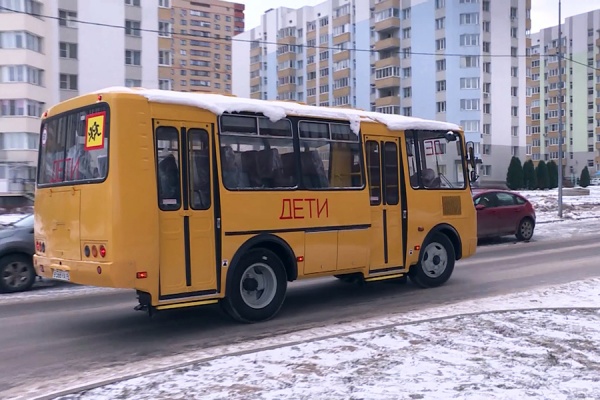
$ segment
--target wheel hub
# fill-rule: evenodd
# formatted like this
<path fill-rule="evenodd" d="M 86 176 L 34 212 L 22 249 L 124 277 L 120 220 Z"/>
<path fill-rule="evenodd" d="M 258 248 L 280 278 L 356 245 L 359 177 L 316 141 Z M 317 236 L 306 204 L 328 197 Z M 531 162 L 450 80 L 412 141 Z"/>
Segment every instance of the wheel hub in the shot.
<path fill-rule="evenodd" d="M 255 278 L 251 277 L 248 277 L 243 280 L 242 286 L 245 291 L 252 292 L 257 290 L 258 288 L 258 282 Z"/>

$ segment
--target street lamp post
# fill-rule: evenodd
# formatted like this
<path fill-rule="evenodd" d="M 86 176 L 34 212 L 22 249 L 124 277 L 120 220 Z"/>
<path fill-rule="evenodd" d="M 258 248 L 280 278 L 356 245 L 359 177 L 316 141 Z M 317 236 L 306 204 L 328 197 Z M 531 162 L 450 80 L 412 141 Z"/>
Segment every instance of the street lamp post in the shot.
<path fill-rule="evenodd" d="M 559 76 L 559 101 L 558 118 L 559 116 L 558 137 L 559 146 L 558 155 L 558 217 L 562 219 L 563 204 L 562 203 L 563 175 L 563 134 L 562 136 L 563 122 L 562 114 L 563 110 L 563 94 L 562 47 L 562 30 L 561 7 L 561 0 L 558 0 L 559 14 L 558 37 L 558 60 L 559 64 L 558 68 Z"/>

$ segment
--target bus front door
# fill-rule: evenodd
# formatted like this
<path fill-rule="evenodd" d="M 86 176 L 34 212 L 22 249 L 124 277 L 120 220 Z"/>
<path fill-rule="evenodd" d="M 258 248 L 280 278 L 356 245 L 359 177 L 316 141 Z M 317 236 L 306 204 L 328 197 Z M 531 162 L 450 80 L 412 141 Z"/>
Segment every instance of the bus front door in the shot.
<path fill-rule="evenodd" d="M 390 272 L 403 269 L 403 250 L 402 209 L 400 194 L 399 147 L 399 140 L 396 138 L 367 136 L 365 137 L 366 143 L 366 157 L 370 196 L 372 233 L 371 238 L 370 272 L 375 273 Z"/>
<path fill-rule="evenodd" d="M 214 211 L 212 168 L 212 124 L 190 123 L 161 120 L 155 122 L 155 146 L 157 166 L 160 268 L 159 301 L 191 298 L 214 294 L 218 291 L 216 244 L 218 237 L 215 230 L 216 215 Z"/>

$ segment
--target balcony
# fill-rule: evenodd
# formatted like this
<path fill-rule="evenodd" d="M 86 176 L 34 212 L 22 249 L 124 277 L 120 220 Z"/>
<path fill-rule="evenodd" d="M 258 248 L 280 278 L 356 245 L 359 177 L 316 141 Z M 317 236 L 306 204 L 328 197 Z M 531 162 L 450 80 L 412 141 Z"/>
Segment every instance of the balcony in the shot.
<path fill-rule="evenodd" d="M 400 0 L 383 0 L 375 5 L 375 13 L 386 10 L 392 8 L 396 8 L 400 9 L 401 7 Z"/>
<path fill-rule="evenodd" d="M 386 19 L 375 23 L 374 28 L 375 32 L 381 32 L 389 30 L 399 30 L 400 28 L 400 19 L 398 18 L 388 18 Z"/>
<path fill-rule="evenodd" d="M 392 76 L 381 79 L 375 80 L 375 86 L 377 89 L 394 88 L 399 88 L 400 86 L 400 77 Z"/>
<path fill-rule="evenodd" d="M 401 42 L 400 38 L 396 37 L 391 37 L 381 40 L 377 40 L 379 41 L 375 42 L 374 49 L 376 51 L 381 51 L 391 49 L 399 49 L 400 47 Z"/>
<path fill-rule="evenodd" d="M 377 60 L 374 65 L 375 69 L 378 69 L 390 66 L 400 66 L 400 58 L 398 57 L 388 57 L 388 58 Z"/>
<path fill-rule="evenodd" d="M 391 106 L 399 106 L 400 104 L 400 97 L 398 96 L 389 96 L 385 97 L 382 97 L 375 100 L 375 103 L 376 107 Z"/>

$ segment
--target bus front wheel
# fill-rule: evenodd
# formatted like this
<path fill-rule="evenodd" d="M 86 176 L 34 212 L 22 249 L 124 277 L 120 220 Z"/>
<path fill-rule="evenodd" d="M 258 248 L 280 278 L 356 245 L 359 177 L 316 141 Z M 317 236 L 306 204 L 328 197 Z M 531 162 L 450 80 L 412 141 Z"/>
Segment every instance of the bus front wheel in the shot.
<path fill-rule="evenodd" d="M 418 263 L 410 268 L 409 275 L 412 282 L 423 288 L 437 287 L 445 283 L 450 277 L 453 271 L 455 262 L 455 253 L 453 245 L 446 235 L 439 233 L 434 233 L 422 247 Z"/>
<path fill-rule="evenodd" d="M 281 308 L 286 294 L 287 284 L 287 275 L 282 261 L 276 254 L 269 250 L 261 248 L 251 250 L 241 258 L 240 262 L 236 265 L 228 283 L 226 296 L 222 301 L 223 308 L 231 317 L 240 322 L 251 323 L 265 321 L 274 317 Z"/>

